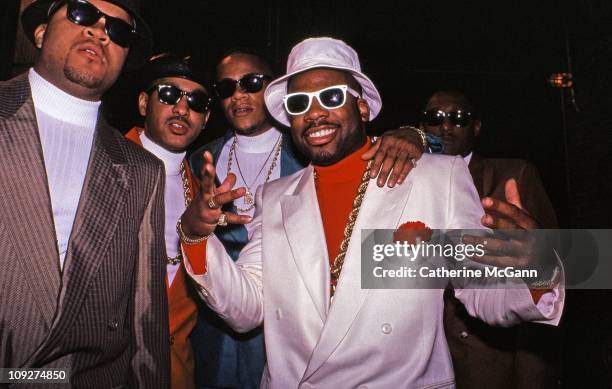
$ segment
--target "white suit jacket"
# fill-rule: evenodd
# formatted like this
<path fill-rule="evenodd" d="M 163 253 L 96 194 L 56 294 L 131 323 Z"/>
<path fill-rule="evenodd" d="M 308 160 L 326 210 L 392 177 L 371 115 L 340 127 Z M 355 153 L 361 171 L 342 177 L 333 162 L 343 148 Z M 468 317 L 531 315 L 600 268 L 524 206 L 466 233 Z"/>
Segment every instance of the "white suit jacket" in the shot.
<path fill-rule="evenodd" d="M 333 303 L 329 305 L 329 260 L 311 167 L 265 185 L 257 195 L 257 208 L 252 235 L 236 263 L 232 261 L 219 241 L 212 236 L 207 243 L 207 274 L 195 276 L 187 266 L 202 299 L 237 331 L 244 332 L 263 324 L 268 364 L 261 381 L 264 388 L 425 388 L 454 387 L 454 374 L 443 327 L 443 290 L 361 290 L 360 263 L 360 229 L 394 229 L 406 221 L 421 221 L 431 228 L 483 228 L 479 220 L 484 213 L 466 165 L 461 158 L 424 154 L 403 185 L 390 189 L 369 185 L 356 223 Z M 526 286 L 522 289 L 457 290 L 456 294 L 465 304 L 469 312 L 492 324 L 508 326 L 523 320 L 558 322 L 563 302 L 562 294 L 543 307 L 535 305 Z"/>

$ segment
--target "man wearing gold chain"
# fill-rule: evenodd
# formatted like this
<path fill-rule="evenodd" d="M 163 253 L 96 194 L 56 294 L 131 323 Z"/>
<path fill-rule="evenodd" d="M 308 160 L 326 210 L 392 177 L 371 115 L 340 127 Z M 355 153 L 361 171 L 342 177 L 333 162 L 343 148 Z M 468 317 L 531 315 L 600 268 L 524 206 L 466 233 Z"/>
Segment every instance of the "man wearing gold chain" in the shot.
<path fill-rule="evenodd" d="M 234 202 L 232 210 L 242 215 L 254 216 L 255 210 L 254 195 L 258 187 L 270 181 L 295 173 L 306 165 L 304 158 L 295 150 L 290 137 L 275 127 L 266 110 L 263 93 L 265 88 L 272 79 L 273 73 L 267 61 L 255 51 L 235 48 L 222 55 L 216 69 L 215 94 L 231 128 L 224 136 L 206 145 L 193 153 L 190 162 L 194 172 L 199 172 L 203 164 L 202 153 L 206 150 L 212 154 L 218 180 L 223 182 L 230 172 L 236 176 L 237 186 L 246 187 L 245 195 Z M 215 313 L 205 306 L 199 310 L 199 317 L 191 337 L 196 359 L 196 383 L 198 388 L 237 388 L 241 389 L 258 388 L 265 363 L 264 343 L 261 328 L 257 328 L 246 334 L 237 334 Z M 379 150 L 374 160 L 381 169 L 379 185 L 384 185 L 389 171 L 393 168 L 388 182 L 391 186 L 404 179 L 411 167 L 410 158 L 418 158 L 421 153 L 421 137 L 406 130 L 387 132 L 379 149 L 373 148 L 363 156 L 370 159 Z M 252 224 L 223 226 L 216 230 L 216 235 L 224 245 L 229 255 L 235 260 L 248 240 Z M 400 154 L 396 160 L 394 153 Z"/>
<path fill-rule="evenodd" d="M 171 364 L 171 388 L 189 389 L 194 387 L 194 361 L 192 348 L 188 338 L 195 324 L 197 313 L 197 308 L 182 262 L 182 255 L 176 228 L 176 222 L 189 204 L 196 190 L 185 156 L 187 147 L 198 137 L 208 120 L 210 99 L 205 78 L 192 63 L 191 58 L 183 58 L 169 54 L 163 54 L 150 60 L 142 70 L 143 74 L 142 91 L 139 96 L 139 112 L 144 118 L 144 128 L 135 127 L 126 134 L 127 138 L 140 145 L 160 159 L 164 164 L 166 177 L 165 196 L 165 237 L 167 257 L 167 287 L 169 311 Z"/>
<path fill-rule="evenodd" d="M 484 213 L 465 163 L 458 157 L 423 155 L 403 185 L 391 189 L 369 184 L 371 164 L 359 158 L 367 146 L 365 123 L 375 118 L 382 107 L 380 95 L 371 80 L 362 73 L 357 53 L 344 42 L 329 38 L 306 39 L 294 47 L 289 56 L 286 75 L 271 82 L 265 92 L 266 105 L 271 115 L 280 122 L 290 125 L 294 143 L 313 163 L 295 174 L 264 185 L 256 194 L 256 212 L 249 241 L 236 263 L 230 259 L 221 243 L 212 233 L 218 222 L 241 223 L 249 221 L 248 217 L 222 210 L 222 206 L 244 195 L 246 188 L 231 189 L 236 180 L 231 176 L 215 189 L 211 154 L 205 154 L 201 192 L 181 218 L 179 228 L 186 257 L 186 269 L 195 282 L 202 299 L 238 332 L 245 332 L 264 323 L 267 363 L 261 384 L 265 388 L 412 388 L 419 387 L 454 388 L 453 370 L 442 324 L 443 289 L 361 289 L 361 229 L 397 229 L 400 224 L 417 220 L 433 229 L 482 229 L 480 220 Z M 541 297 L 531 294 L 526 285 L 513 289 L 457 289 L 456 295 L 472 313 L 493 324 L 508 325 L 524 320 L 555 324 L 559 321 L 564 298 L 563 288 L 548 289 Z"/>
<path fill-rule="evenodd" d="M 304 164 L 295 152 L 290 138 L 274 127 L 266 112 L 263 94 L 265 87 L 272 78 L 272 72 L 267 62 L 255 53 L 239 50 L 225 53 L 218 64 L 216 73 L 215 94 L 231 128 L 225 135 L 194 152 L 190 160 L 194 172 L 199 172 L 202 165 L 202 153 L 206 150 L 212 153 L 217 170 L 217 177 L 222 182 L 230 172 L 235 175 L 239 186 L 247 188 L 247 195 L 235 202 L 235 212 L 251 216 L 255 213 L 254 195 L 256 188 L 264 183 L 293 173 L 303 168 Z M 265 355 L 262 328 L 257 328 L 246 334 L 238 334 L 205 305 L 200 308 L 197 323 L 191 336 L 196 360 L 196 383 L 198 388 L 228 388 L 253 389 L 258 387 L 265 363 Z M 250 224 L 242 225 L 229 225 L 218 229 L 215 234 L 225 246 L 229 255 L 236 259 L 247 241 Z"/>

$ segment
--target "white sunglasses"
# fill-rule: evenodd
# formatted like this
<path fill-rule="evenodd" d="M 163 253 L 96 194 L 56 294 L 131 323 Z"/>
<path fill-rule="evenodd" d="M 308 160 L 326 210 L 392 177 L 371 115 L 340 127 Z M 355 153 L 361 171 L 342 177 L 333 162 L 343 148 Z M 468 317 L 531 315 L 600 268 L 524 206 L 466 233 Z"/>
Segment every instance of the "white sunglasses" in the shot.
<path fill-rule="evenodd" d="M 297 92 L 286 95 L 283 99 L 284 106 L 288 114 L 293 115 L 299 115 L 308 111 L 311 106 L 313 97 L 316 97 L 322 107 L 326 109 L 333 109 L 341 107 L 345 104 L 347 91 L 356 98 L 361 98 L 359 93 L 346 85 L 335 85 L 313 92 Z"/>

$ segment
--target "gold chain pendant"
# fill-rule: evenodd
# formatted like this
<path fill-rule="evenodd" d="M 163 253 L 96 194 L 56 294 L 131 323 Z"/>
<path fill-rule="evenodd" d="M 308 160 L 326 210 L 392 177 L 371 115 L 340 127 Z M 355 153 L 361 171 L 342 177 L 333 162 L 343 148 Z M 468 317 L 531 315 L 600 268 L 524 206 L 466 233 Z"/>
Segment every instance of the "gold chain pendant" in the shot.
<path fill-rule="evenodd" d="M 238 172 L 246 187 L 246 192 L 243 198 L 243 202 L 248 207 L 243 208 L 236 206 L 236 209 L 241 213 L 245 214 L 255 208 L 255 199 L 250 187 L 250 186 L 254 185 L 273 153 L 274 155 L 269 170 L 268 170 L 264 184 L 268 182 L 273 171 L 277 164 L 278 158 L 280 154 L 282 145 L 282 133 L 278 139 L 275 145 L 270 152 L 267 158 L 252 183 L 249 186 L 243 175 L 241 170 L 236 151 L 237 137 L 235 134 L 234 139 L 229 152 L 227 170 L 228 175 L 231 171 L 233 158 L 235 158 L 238 169 Z"/>
<path fill-rule="evenodd" d="M 181 178 L 182 182 L 184 199 L 185 208 L 187 208 L 191 201 L 191 193 L 188 180 L 185 161 L 183 160 L 181 164 L 180 171 Z M 183 259 L 182 253 L 179 246 L 179 251 L 175 257 L 171 257 L 167 256 L 167 264 L 173 265 L 177 265 L 181 263 Z"/>

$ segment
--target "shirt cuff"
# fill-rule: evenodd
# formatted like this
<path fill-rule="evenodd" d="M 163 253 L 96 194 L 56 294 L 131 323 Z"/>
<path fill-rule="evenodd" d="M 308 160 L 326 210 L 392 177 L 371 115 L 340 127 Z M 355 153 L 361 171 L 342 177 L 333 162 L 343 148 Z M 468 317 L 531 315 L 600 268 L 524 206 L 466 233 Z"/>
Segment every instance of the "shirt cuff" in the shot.
<path fill-rule="evenodd" d="M 207 239 L 202 242 L 194 245 L 189 245 L 181 243 L 183 254 L 185 258 L 185 266 L 189 266 L 193 274 L 198 275 L 202 275 L 206 273 L 206 249 Z"/>
<path fill-rule="evenodd" d="M 530 289 L 530 293 L 537 308 L 546 316 L 552 313 L 552 308 L 559 299 L 561 294 L 560 291 L 560 284 L 550 289 Z"/>

